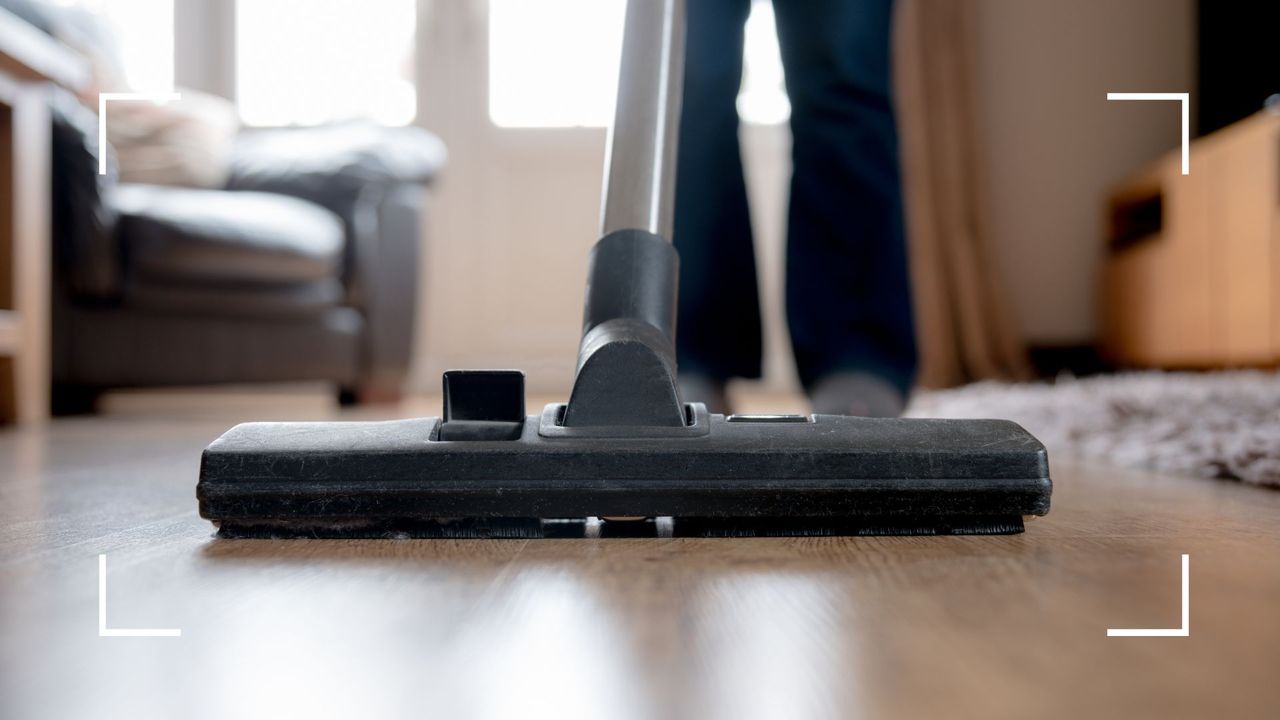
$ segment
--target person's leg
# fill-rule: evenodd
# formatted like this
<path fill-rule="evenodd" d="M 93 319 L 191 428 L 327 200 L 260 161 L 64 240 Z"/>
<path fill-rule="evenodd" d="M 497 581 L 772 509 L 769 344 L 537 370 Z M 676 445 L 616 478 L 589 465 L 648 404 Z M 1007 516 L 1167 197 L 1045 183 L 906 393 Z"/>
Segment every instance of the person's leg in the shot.
<path fill-rule="evenodd" d="M 681 257 L 677 335 L 678 370 L 693 394 L 712 395 L 730 377 L 759 377 L 761 360 L 761 326 L 751 229 L 739 143 L 736 98 L 741 84 L 744 26 L 751 0 L 692 0 L 687 3 L 687 51 L 677 174 L 674 243 Z M 709 397 L 687 397 L 694 401 L 716 400 Z"/>
<path fill-rule="evenodd" d="M 787 251 L 787 318 L 800 377 L 818 410 L 833 411 L 830 395 L 866 394 L 874 407 L 850 409 L 876 415 L 897 412 L 884 397 L 905 398 L 915 374 L 916 354 L 904 236 L 897 137 L 890 91 L 890 54 L 891 0 L 775 0 L 774 5 L 792 110 L 793 160 Z"/>

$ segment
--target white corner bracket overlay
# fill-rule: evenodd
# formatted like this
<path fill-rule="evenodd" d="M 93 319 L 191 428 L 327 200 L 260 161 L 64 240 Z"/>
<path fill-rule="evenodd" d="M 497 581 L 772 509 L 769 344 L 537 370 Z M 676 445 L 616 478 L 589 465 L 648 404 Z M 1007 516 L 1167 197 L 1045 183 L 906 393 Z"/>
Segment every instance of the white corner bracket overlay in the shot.
<path fill-rule="evenodd" d="M 1108 92 L 1107 101 L 1117 100 L 1124 101 L 1179 101 L 1181 105 L 1181 175 L 1189 175 L 1189 101 L 1190 93 L 1167 93 L 1155 92 L 1151 93 L 1131 92 Z"/>
<path fill-rule="evenodd" d="M 181 629 L 156 628 L 124 629 L 108 628 L 106 624 L 106 554 L 98 554 L 98 636 L 103 637 L 181 637 Z"/>
<path fill-rule="evenodd" d="M 180 93 L 174 92 L 142 93 L 129 93 L 116 92 L 112 93 L 100 93 L 98 111 L 98 175 L 105 175 L 107 168 L 107 155 L 105 151 L 107 145 L 106 114 L 108 101 L 148 101 L 159 104 L 180 100 Z"/>
<path fill-rule="evenodd" d="M 1181 627 L 1165 629 L 1107 629 L 1107 637 L 1189 637 L 1189 554 L 1181 554 Z"/>

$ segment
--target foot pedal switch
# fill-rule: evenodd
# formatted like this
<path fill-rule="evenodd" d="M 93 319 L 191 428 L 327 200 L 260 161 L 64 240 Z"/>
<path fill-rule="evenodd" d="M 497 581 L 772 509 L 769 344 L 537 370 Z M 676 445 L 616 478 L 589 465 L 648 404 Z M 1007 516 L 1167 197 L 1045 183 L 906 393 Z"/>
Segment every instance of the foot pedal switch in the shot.
<path fill-rule="evenodd" d="M 517 370 L 450 370 L 443 373 L 443 413 L 437 439 L 443 441 L 507 441 L 520 439 L 525 419 L 524 374 Z"/>

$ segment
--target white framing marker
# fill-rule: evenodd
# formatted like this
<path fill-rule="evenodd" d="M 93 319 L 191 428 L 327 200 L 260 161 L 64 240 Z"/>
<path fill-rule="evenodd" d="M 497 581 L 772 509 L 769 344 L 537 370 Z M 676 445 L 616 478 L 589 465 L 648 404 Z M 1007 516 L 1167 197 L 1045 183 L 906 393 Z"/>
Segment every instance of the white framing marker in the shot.
<path fill-rule="evenodd" d="M 146 93 L 99 93 L 98 122 L 98 148 L 99 162 L 98 175 L 106 175 L 107 157 L 105 150 L 107 143 L 106 120 L 106 110 L 107 102 L 119 100 L 128 101 L 149 101 L 160 104 L 181 99 L 180 93 L 174 92 Z"/>
<path fill-rule="evenodd" d="M 1108 92 L 1106 100 L 1163 101 L 1180 101 L 1181 105 L 1181 175 L 1189 175 L 1189 99 L 1190 93 L 1150 93 Z"/>
<path fill-rule="evenodd" d="M 98 554 L 98 633 L 100 637 L 181 637 L 181 629 L 153 629 L 149 628 L 129 629 L 123 629 L 107 628 L 106 623 L 106 554 Z"/>
<path fill-rule="evenodd" d="M 1181 627 L 1166 629 L 1107 629 L 1107 637 L 1189 637 L 1189 554 L 1181 554 Z"/>

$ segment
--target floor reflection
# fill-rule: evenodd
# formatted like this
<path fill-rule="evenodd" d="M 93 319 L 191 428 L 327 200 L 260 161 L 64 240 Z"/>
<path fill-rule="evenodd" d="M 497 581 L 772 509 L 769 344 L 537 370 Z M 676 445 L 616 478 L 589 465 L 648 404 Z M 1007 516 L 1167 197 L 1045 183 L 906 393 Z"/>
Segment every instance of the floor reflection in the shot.
<path fill-rule="evenodd" d="M 594 589 L 569 570 L 535 567 L 518 570 L 503 583 L 503 590 L 483 604 L 460 631 L 449 675 L 464 702 L 467 715 L 487 717 L 587 717 L 601 714 L 620 719 L 659 717 L 646 690 L 636 680 L 641 675 L 637 656 L 622 620 L 601 602 Z"/>
<path fill-rule="evenodd" d="M 859 678 L 850 665 L 852 658 L 845 645 L 847 628 L 842 627 L 838 596 L 830 582 L 810 574 L 730 575 L 705 584 L 694 599 L 692 611 L 702 620 L 689 640 L 701 665 L 698 681 L 688 688 L 698 710 L 693 716 L 746 718 L 819 717 L 858 717 L 846 700 L 857 697 Z"/>

